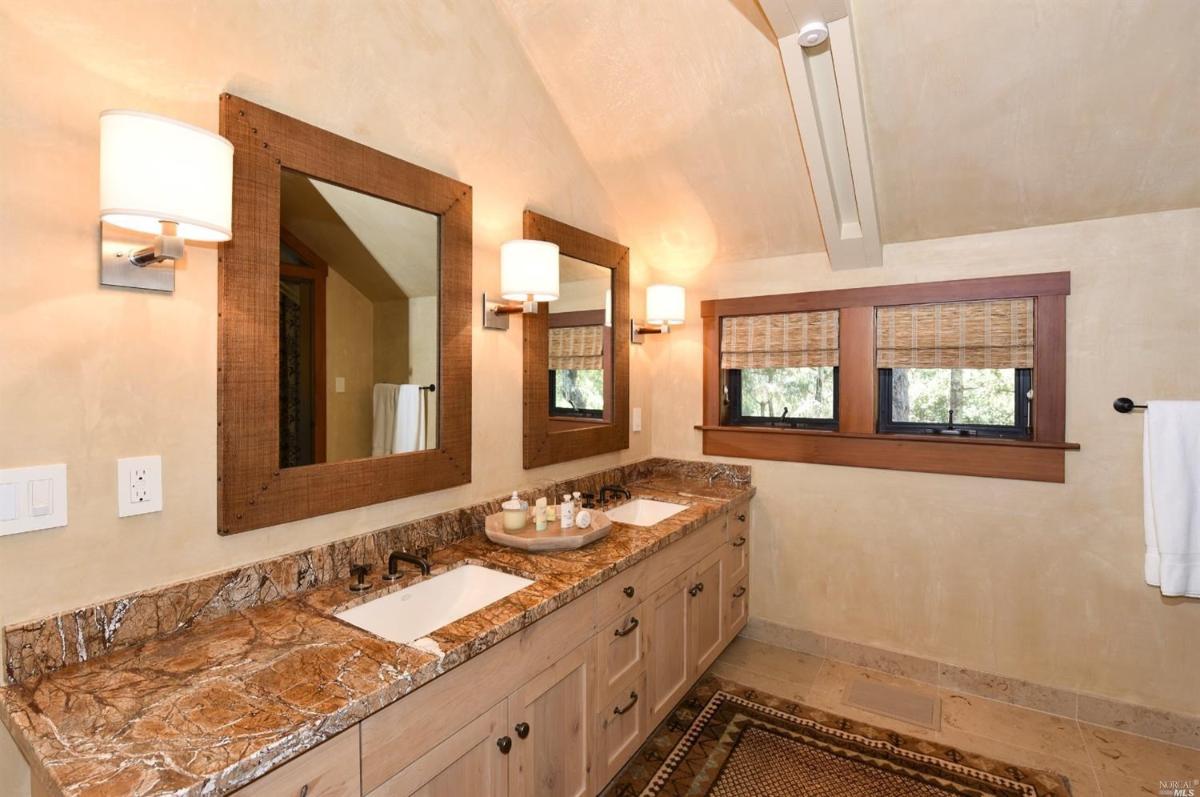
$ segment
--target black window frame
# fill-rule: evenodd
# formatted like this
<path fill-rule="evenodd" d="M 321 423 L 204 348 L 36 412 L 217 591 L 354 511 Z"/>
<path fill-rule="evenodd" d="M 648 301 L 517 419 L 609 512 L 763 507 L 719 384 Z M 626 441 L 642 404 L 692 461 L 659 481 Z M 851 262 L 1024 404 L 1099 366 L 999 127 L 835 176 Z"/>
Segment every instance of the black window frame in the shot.
<path fill-rule="evenodd" d="M 725 394 L 725 414 L 724 425 L 734 426 L 837 431 L 839 427 L 839 366 L 833 366 L 833 418 L 822 418 L 746 416 L 741 413 L 741 373 L 743 369 L 722 369 L 723 387 Z"/>
<path fill-rule="evenodd" d="M 877 433 L 942 436 L 952 435 L 955 430 L 963 436 L 1024 440 L 1032 440 L 1032 400 L 1029 396 L 1032 386 L 1033 368 L 1014 368 L 1014 424 L 1010 426 L 979 424 L 954 424 L 952 430 L 949 423 L 901 422 L 891 420 L 892 404 L 892 368 L 879 368 L 878 373 Z M 908 370 L 922 370 L 915 368 Z"/>
<path fill-rule="evenodd" d="M 556 396 L 556 379 L 557 369 L 548 369 L 549 376 L 548 381 L 548 404 L 550 417 L 573 419 L 593 419 L 602 420 L 604 416 L 604 409 L 578 409 L 557 407 L 555 402 Z M 607 383 L 605 389 L 605 399 L 607 402 Z M 602 371 L 606 369 L 592 369 Z M 572 369 L 576 370 L 587 370 L 585 369 Z"/>

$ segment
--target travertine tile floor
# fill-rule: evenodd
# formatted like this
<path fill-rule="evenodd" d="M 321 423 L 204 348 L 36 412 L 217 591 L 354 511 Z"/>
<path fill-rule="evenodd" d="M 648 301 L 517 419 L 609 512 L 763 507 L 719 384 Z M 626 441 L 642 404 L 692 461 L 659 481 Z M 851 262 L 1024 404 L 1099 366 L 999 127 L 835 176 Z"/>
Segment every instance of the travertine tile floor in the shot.
<path fill-rule="evenodd" d="M 879 726 L 982 754 L 1017 765 L 1055 770 L 1069 777 L 1075 797 L 1135 797 L 1139 795 L 1159 795 L 1162 781 L 1200 781 L 1200 752 L 1150 739 L 967 694 L 957 692 L 829 659 L 824 659 L 738 637 L 712 667 L 712 673 L 750 687 Z M 942 702 L 942 728 L 936 731 L 844 705 L 842 691 L 858 676 L 928 694 L 939 692 Z"/>

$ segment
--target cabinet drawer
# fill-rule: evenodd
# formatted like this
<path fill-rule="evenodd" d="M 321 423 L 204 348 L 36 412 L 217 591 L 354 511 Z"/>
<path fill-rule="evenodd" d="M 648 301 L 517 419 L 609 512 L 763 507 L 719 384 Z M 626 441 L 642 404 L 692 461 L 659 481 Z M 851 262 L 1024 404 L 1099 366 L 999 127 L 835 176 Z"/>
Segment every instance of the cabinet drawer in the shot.
<path fill-rule="evenodd" d="M 237 797 L 357 797 L 361 796 L 359 726 L 356 725 L 315 748 L 278 768 L 236 792 Z"/>
<path fill-rule="evenodd" d="M 601 627 L 596 637 L 597 679 L 598 697 L 605 698 L 622 682 L 643 667 L 645 661 L 647 624 L 643 605 L 639 604 L 636 608 Z"/>
<path fill-rule="evenodd" d="M 653 559 L 640 562 L 613 577 L 596 588 L 597 600 L 596 619 L 600 626 L 619 616 L 629 612 L 642 601 L 646 594 L 645 579 L 647 567 Z"/>
<path fill-rule="evenodd" d="M 601 788 L 611 780 L 638 748 L 649 732 L 649 701 L 647 693 L 647 675 L 643 670 L 632 679 L 622 683 L 609 700 L 597 702 L 596 735 L 597 748 L 595 760 L 596 784 Z"/>
<path fill-rule="evenodd" d="M 748 604 L 749 600 L 748 587 L 748 578 L 744 578 L 739 582 L 734 582 L 735 586 L 730 587 L 726 598 L 727 602 L 726 609 L 726 630 L 725 639 L 728 644 L 746 624 L 748 617 Z"/>
<path fill-rule="evenodd" d="M 686 571 L 690 570 L 696 563 L 722 544 L 725 540 L 726 518 L 722 516 L 658 552 L 641 564 L 646 565 L 645 588 L 648 593 L 654 592 Z"/>
<path fill-rule="evenodd" d="M 729 583 L 738 583 L 747 577 L 749 573 L 750 553 L 750 541 L 748 535 L 743 534 L 732 537 L 725 545 L 725 575 Z"/>
<path fill-rule="evenodd" d="M 730 508 L 727 526 L 727 540 L 731 541 L 741 537 L 749 538 L 751 522 L 751 518 L 749 500 L 734 503 Z"/>

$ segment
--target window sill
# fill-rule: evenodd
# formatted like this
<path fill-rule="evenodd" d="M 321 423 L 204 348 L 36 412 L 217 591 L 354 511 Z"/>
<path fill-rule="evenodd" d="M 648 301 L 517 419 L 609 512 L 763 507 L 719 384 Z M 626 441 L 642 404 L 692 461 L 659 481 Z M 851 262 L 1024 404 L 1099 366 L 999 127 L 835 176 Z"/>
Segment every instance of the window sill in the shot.
<path fill-rule="evenodd" d="M 1077 443 L 1037 441 L 992 438 L 856 433 L 814 430 L 697 425 L 703 435 L 703 454 L 710 455 L 975 476 L 1063 483 L 1065 479 L 1065 452 L 1080 449 Z"/>

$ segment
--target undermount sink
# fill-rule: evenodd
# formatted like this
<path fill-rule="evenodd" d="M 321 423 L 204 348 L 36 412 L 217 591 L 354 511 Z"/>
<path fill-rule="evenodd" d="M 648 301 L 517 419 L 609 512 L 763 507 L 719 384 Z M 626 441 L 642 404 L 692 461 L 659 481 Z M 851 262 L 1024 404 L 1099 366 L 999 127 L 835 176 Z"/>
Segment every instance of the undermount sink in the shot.
<path fill-rule="evenodd" d="M 532 580 L 475 565 L 464 565 L 450 571 L 336 614 L 339 619 L 393 642 L 407 644 L 505 597 L 533 584 Z"/>
<path fill-rule="evenodd" d="M 605 509 L 604 512 L 612 521 L 636 526 L 651 526 L 676 514 L 687 508 L 683 505 L 643 498 L 638 498 L 611 509 Z"/>

